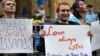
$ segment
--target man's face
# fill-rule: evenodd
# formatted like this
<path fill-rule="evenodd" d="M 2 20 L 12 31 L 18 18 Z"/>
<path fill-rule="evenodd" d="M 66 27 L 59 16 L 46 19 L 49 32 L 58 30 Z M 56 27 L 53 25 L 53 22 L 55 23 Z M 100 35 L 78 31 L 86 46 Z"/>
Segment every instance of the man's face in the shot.
<path fill-rule="evenodd" d="M 58 15 L 59 19 L 63 21 L 67 21 L 70 15 L 70 9 L 68 5 L 60 5 Z"/>
<path fill-rule="evenodd" d="M 93 11 L 93 7 L 91 7 L 87 9 L 89 10 L 87 11 L 92 12 Z"/>
<path fill-rule="evenodd" d="M 13 1 L 6 1 L 3 8 L 3 11 L 7 13 L 15 13 L 16 9 L 16 3 Z"/>
<path fill-rule="evenodd" d="M 43 8 L 43 5 L 40 5 L 40 9 L 43 10 L 44 6 Z"/>

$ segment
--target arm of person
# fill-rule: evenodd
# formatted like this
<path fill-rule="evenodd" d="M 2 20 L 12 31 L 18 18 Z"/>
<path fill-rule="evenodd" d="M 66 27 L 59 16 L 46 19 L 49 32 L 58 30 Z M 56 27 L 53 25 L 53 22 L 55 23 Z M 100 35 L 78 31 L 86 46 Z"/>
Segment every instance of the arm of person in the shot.
<path fill-rule="evenodd" d="M 43 25 L 45 23 L 45 19 L 43 17 L 42 20 L 38 20 L 38 22 L 37 22 L 39 25 Z"/>
<path fill-rule="evenodd" d="M 45 22 L 44 18 L 40 19 L 42 20 L 36 20 L 32 19 L 33 23 L 33 25 L 43 25 Z"/>

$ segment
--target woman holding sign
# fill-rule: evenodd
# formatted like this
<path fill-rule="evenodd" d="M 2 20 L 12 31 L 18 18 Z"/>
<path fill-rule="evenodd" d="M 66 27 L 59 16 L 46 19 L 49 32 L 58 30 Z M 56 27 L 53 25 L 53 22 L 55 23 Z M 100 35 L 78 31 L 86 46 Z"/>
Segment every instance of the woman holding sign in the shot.
<path fill-rule="evenodd" d="M 88 18 L 86 18 L 86 14 L 88 10 L 87 6 L 83 1 L 79 0 L 80 1 L 76 1 L 73 5 L 72 8 L 73 12 L 73 16 L 70 17 L 69 21 L 72 21 L 78 23 L 80 25 L 89 25 L 90 26 L 91 25 L 90 22 L 89 23 L 86 19 Z M 92 35 L 91 31 L 89 31 L 88 34 L 91 38 L 93 34 Z"/>

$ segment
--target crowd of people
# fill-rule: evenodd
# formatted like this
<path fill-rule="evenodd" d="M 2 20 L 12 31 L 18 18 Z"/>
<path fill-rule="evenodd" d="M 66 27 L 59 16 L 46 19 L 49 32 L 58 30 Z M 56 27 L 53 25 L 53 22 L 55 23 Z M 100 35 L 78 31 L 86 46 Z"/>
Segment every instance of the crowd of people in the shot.
<path fill-rule="evenodd" d="M 90 27 L 92 21 L 93 22 L 99 20 L 97 13 L 94 13 L 93 10 L 93 5 L 89 5 L 85 4 L 86 3 L 80 0 L 75 2 L 74 3 L 72 7 L 68 4 L 69 3 L 63 2 L 59 3 L 56 11 L 57 17 L 56 16 L 57 21 L 56 19 L 53 23 L 51 22 L 52 25 L 89 25 Z M 44 10 L 43 9 L 43 5 L 41 5 L 40 8 L 42 10 L 38 10 L 34 11 L 36 12 L 36 14 L 34 18 L 32 18 L 33 24 L 33 33 L 32 35 L 33 39 L 33 43 L 34 51 L 38 51 L 40 55 L 41 54 L 45 56 L 45 40 L 44 42 L 45 37 L 44 39 L 45 33 L 46 33 L 43 25 L 45 24 L 46 16 L 44 15 L 46 15 Z M 15 17 L 16 9 L 16 1 L 14 0 L 4 0 L 2 4 L 3 16 L 2 18 L 11 19 L 15 19 L 18 17 Z M 93 35 L 91 31 L 92 30 L 88 31 L 87 35 L 90 36 L 90 40 L 91 39 Z M 25 54 L 20 54 L 22 53 L 16 55 L 20 56 L 28 56 Z M 0 54 L 0 56 L 4 56 L 4 54 Z M 96 52 L 94 52 L 93 55 L 95 54 L 95 56 L 96 56 Z"/>

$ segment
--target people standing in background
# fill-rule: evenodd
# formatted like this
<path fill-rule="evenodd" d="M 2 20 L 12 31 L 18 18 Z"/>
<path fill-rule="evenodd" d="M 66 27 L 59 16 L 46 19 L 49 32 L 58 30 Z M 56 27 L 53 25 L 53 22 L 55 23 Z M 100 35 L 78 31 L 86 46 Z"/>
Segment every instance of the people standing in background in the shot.
<path fill-rule="evenodd" d="M 35 10 L 35 15 L 32 19 L 33 23 L 33 32 L 35 33 L 36 37 L 33 41 L 34 50 L 38 52 L 39 50 L 39 53 L 41 53 L 41 50 L 43 49 L 39 49 L 41 45 L 40 46 L 41 40 L 39 33 L 40 30 L 43 29 L 44 26 L 43 26 L 45 23 L 45 12 L 43 6 L 44 5 L 40 5 L 40 9 L 39 10 Z M 39 54 L 39 55 L 43 55 L 41 54 Z"/>
<path fill-rule="evenodd" d="M 43 17 L 40 13 L 39 10 L 35 10 L 35 15 L 32 19 L 33 23 L 33 25 L 42 25 L 46 22 L 45 21 Z"/>
<path fill-rule="evenodd" d="M 45 19 L 45 12 L 44 7 L 45 6 L 41 5 L 39 6 L 39 10 L 35 10 L 35 15 L 32 19 L 33 23 L 33 25 L 43 25 L 45 22 L 44 23 Z"/>
<path fill-rule="evenodd" d="M 90 22 L 93 22 L 98 20 L 99 18 L 98 19 L 98 14 L 93 11 L 94 8 L 93 5 L 89 4 L 90 5 L 87 5 L 88 10 L 86 16 L 86 20 Z"/>
<path fill-rule="evenodd" d="M 40 5 L 39 8 L 39 15 L 43 17 L 45 20 L 46 15 L 45 14 L 44 6 L 42 5 Z"/>

